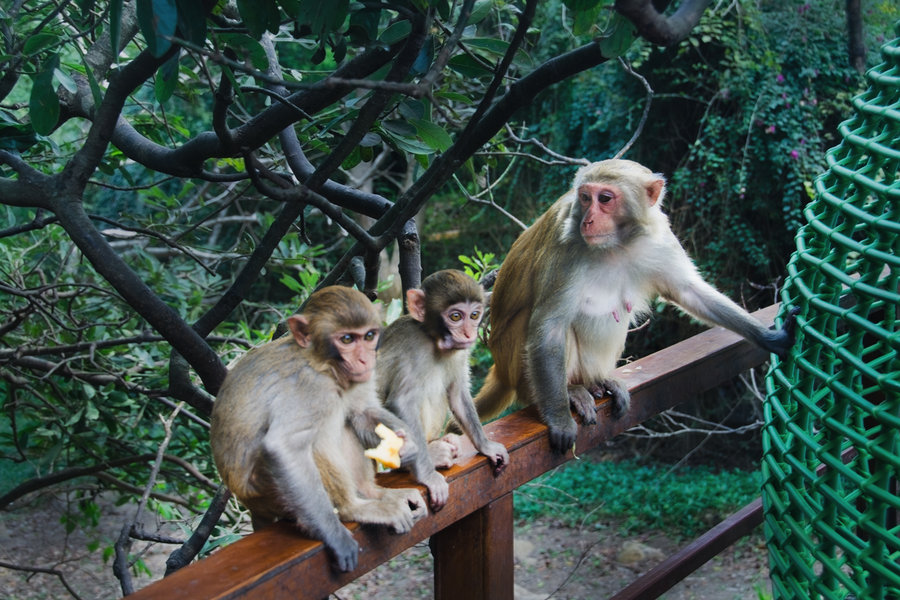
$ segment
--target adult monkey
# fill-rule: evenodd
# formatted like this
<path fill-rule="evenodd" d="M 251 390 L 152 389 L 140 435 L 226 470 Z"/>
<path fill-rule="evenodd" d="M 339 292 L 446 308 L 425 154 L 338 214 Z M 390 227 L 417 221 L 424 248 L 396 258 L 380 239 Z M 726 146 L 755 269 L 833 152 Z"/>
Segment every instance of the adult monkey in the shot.
<path fill-rule="evenodd" d="M 249 351 L 227 375 L 214 405 L 210 438 L 215 461 L 224 483 L 249 510 L 255 530 L 278 519 L 291 519 L 331 550 L 341 571 L 353 570 L 357 565 L 358 545 L 340 519 L 388 526 L 400 533 L 410 530 L 416 520 L 428 511 L 418 489 L 385 489 L 375 484 L 373 463 L 364 456 L 364 447 L 377 446 L 379 439 L 373 430 L 381 422 L 401 434 L 405 424 L 381 406 L 376 397 L 373 376 L 381 319 L 379 310 L 359 291 L 331 285 L 311 295 L 302 314 L 288 317 L 291 334 Z M 415 443 L 405 442 L 400 456 L 415 453 Z"/>
<path fill-rule="evenodd" d="M 456 422 L 478 451 L 486 456 L 493 466 L 495 476 L 509 463 L 508 451 L 501 443 L 489 440 L 482 427 L 470 396 L 469 359 L 484 312 L 484 292 L 476 281 L 461 271 L 448 269 L 431 274 L 422 281 L 421 288 L 407 290 L 408 314 L 391 323 L 385 330 L 378 354 L 377 387 L 379 399 L 408 425 L 407 433 L 420 449 L 427 446 L 428 452 L 419 452 L 402 462 L 419 482 L 428 488 L 432 509 L 440 509 L 448 499 L 448 484 L 436 468 L 452 467 L 458 452 L 458 436 L 453 433 L 444 434 L 449 410 Z"/>
<path fill-rule="evenodd" d="M 594 398 L 610 393 L 612 416 L 619 417 L 629 409 L 629 392 L 611 375 L 622 352 L 631 320 L 649 308 L 650 301 L 658 296 L 673 303 L 698 319 L 728 328 L 769 351 L 783 356 L 794 342 L 795 311 L 788 315 L 781 330 L 767 330 L 744 310 L 704 281 L 676 238 L 660 206 L 665 193 L 665 179 L 634 161 L 613 159 L 590 164 L 577 171 L 572 187 L 515 241 L 501 267 L 491 297 L 491 335 L 488 343 L 495 362 L 474 402 L 483 421 L 497 415 L 517 398 L 524 403 L 536 403 L 549 429 L 551 448 L 562 453 L 573 446 L 578 428 L 570 413 L 570 403 L 585 425 L 597 422 Z"/>

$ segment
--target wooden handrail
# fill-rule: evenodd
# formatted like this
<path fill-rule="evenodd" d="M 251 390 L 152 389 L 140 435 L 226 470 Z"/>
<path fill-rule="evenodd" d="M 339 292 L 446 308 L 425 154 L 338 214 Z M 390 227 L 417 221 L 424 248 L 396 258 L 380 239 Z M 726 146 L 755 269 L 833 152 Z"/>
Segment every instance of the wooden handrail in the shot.
<path fill-rule="evenodd" d="M 319 600 L 410 547 L 431 536 L 435 562 L 435 598 L 460 597 L 458 573 L 466 573 L 466 598 L 512 599 L 512 490 L 574 457 L 571 451 L 564 456 L 551 452 L 546 429 L 531 406 L 484 426 L 490 438 L 506 445 L 511 463 L 498 478 L 493 477 L 489 463 L 464 441 L 459 463 L 444 472 L 450 486 L 450 500 L 443 509 L 419 521 L 408 535 L 393 535 L 383 528 L 347 523 L 360 546 L 359 567 L 351 573 L 335 573 L 321 542 L 305 538 L 297 528 L 283 522 L 250 535 L 136 592 L 129 598 L 140 599 L 308 598 Z M 631 410 L 619 420 L 609 419 L 605 405 L 600 407 L 597 426 L 580 427 L 575 452 L 583 453 L 648 419 L 767 360 L 768 354 L 723 328 L 713 328 L 618 369 L 616 375 L 631 389 Z M 378 475 L 379 484 L 394 487 L 415 486 L 407 473 L 390 472 Z M 770 325 L 777 311 L 777 305 L 755 312 L 754 317 Z M 464 540 L 464 553 L 456 540 Z"/>

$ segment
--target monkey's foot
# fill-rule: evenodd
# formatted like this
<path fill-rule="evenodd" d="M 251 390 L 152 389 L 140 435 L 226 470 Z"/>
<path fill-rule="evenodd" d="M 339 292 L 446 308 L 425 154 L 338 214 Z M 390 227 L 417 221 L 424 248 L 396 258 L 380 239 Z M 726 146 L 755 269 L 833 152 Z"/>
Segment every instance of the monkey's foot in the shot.
<path fill-rule="evenodd" d="M 429 493 L 431 509 L 435 512 L 439 511 L 446 504 L 449 497 L 449 486 L 443 475 L 434 470 L 422 477 L 417 477 L 418 481 L 426 487 Z"/>
<path fill-rule="evenodd" d="M 573 385 L 568 387 L 569 402 L 572 409 L 579 417 L 583 425 L 591 425 L 597 422 L 596 406 L 594 397 L 590 391 L 582 386 Z"/>
<path fill-rule="evenodd" d="M 428 443 L 428 453 L 435 467 L 441 469 L 448 468 L 455 464 L 459 451 L 460 439 L 458 435 L 453 433 L 448 433 L 438 439 Z"/>
<path fill-rule="evenodd" d="M 493 476 L 498 476 L 509 463 L 509 456 L 505 446 L 498 442 L 488 440 L 478 451 L 487 457 L 493 468 Z"/>
<path fill-rule="evenodd" d="M 610 415 L 614 418 L 618 419 L 628 411 L 630 404 L 630 393 L 622 383 L 615 379 L 609 378 L 589 386 L 589 390 L 592 395 L 597 398 L 602 398 L 609 394 L 610 398 Z"/>
<path fill-rule="evenodd" d="M 326 532 L 322 537 L 323 544 L 331 551 L 334 558 L 334 565 L 339 571 L 346 572 L 352 571 L 357 567 L 359 548 L 358 544 L 350 532 L 340 524 L 340 528 L 333 531 Z"/>

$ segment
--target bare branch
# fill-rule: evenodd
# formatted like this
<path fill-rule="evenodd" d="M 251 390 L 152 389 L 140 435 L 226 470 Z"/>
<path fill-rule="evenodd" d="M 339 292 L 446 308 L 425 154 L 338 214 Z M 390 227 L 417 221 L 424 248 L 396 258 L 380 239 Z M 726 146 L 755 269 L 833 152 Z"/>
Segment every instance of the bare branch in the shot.
<path fill-rule="evenodd" d="M 672 46 L 687 38 L 691 31 L 695 27 L 711 0 L 683 0 L 674 14 L 666 17 L 659 13 L 653 4 L 652 0 L 616 0 L 614 5 L 615 10 L 627 18 L 634 24 L 641 36 L 652 43 L 665 46 Z"/>

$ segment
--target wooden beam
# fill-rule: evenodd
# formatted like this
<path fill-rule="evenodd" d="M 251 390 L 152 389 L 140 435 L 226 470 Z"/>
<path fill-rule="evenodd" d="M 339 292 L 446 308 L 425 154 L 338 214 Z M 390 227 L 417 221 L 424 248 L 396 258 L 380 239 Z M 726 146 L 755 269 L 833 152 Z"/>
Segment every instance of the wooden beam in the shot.
<path fill-rule="evenodd" d="M 513 526 L 513 493 L 508 493 L 432 536 L 430 545 L 434 559 L 434 600 L 456 600 L 462 598 L 470 600 L 513 600 L 514 577 Z"/>
<path fill-rule="evenodd" d="M 760 497 L 720 523 L 703 535 L 693 541 L 687 546 L 662 562 L 633 582 L 609 600 L 648 600 L 657 598 L 680 582 L 707 562 L 738 540 L 752 532 L 763 520 L 763 509 Z"/>
<path fill-rule="evenodd" d="M 280 522 L 260 532 L 256 532 L 134 593 L 133 600 L 160 598 L 165 600 L 288 597 L 319 600 L 412 546 L 437 533 L 547 471 L 574 458 L 571 451 L 563 455 L 550 451 L 547 429 L 531 406 L 484 426 L 489 437 L 506 445 L 511 463 L 496 479 L 486 458 L 476 453 L 464 436 L 459 463 L 444 472 L 450 487 L 450 500 L 443 509 L 418 522 L 410 533 L 401 536 L 390 534 L 383 528 L 347 523 L 361 547 L 358 569 L 350 573 L 336 573 L 321 542 L 305 538 L 295 526 Z M 575 452 L 583 453 L 655 415 L 720 384 L 767 359 L 767 354 L 729 331 L 716 327 L 618 369 L 616 374 L 632 391 L 631 411 L 616 421 L 611 419 L 605 406 L 600 407 L 598 425 L 579 428 Z M 392 472 L 378 475 L 379 484 L 394 487 L 418 487 L 406 473 Z M 764 324 L 771 324 L 778 306 L 772 306 L 754 314 Z"/>

